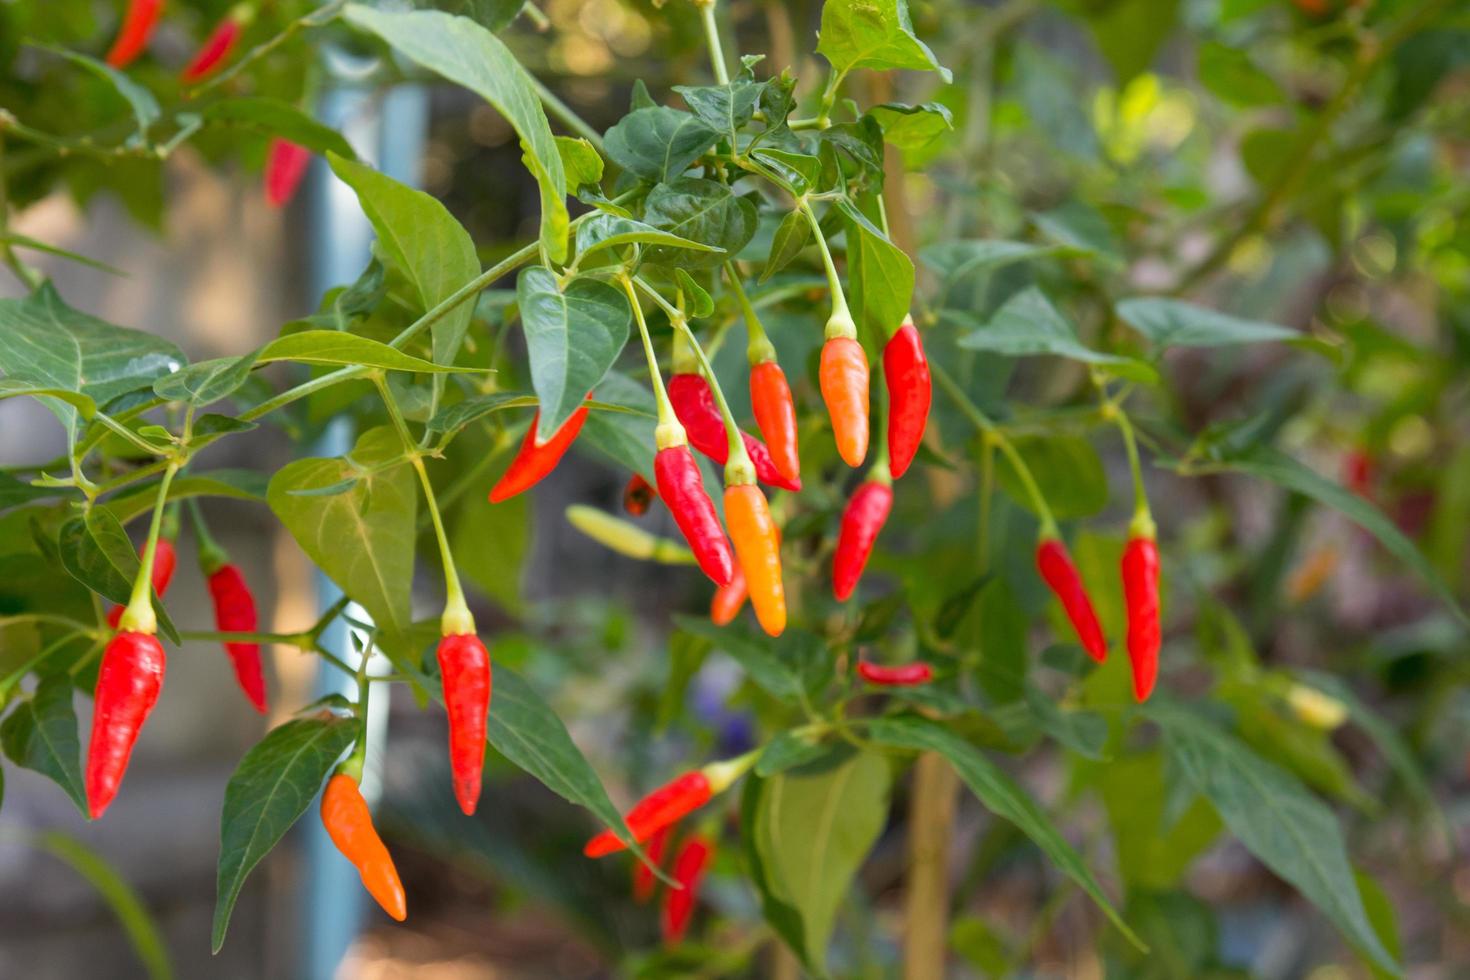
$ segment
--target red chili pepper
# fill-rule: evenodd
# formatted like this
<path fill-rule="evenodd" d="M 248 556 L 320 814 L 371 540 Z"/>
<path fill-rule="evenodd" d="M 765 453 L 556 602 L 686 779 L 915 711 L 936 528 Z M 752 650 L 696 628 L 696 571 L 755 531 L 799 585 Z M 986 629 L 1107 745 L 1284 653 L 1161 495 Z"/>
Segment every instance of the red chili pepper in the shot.
<path fill-rule="evenodd" d="M 853 493 L 842 516 L 838 541 L 833 562 L 833 588 L 835 597 L 840 601 L 847 600 L 856 587 L 870 556 L 874 544 L 888 517 L 892 502 L 892 488 L 883 473 L 877 478 L 870 478 Z"/>
<path fill-rule="evenodd" d="M 667 390 L 676 414 L 686 431 L 689 444 L 722 467 L 728 460 L 729 444 L 722 416 L 715 401 L 713 392 L 707 380 L 701 375 L 685 373 L 672 375 L 668 381 Z M 777 468 L 767 446 L 743 431 L 742 437 L 755 468 L 757 477 L 762 483 L 795 492 L 801 489 L 801 480 L 788 480 Z"/>
<path fill-rule="evenodd" d="M 355 779 L 345 773 L 337 773 L 330 779 L 322 796 L 320 813 L 323 824 L 337 849 L 356 867 L 365 888 L 388 914 L 398 922 L 406 919 L 406 898 L 401 882 L 391 857 L 373 825 L 371 813 Z"/>
<path fill-rule="evenodd" d="M 827 339 L 822 349 L 819 373 L 820 387 L 832 424 L 839 454 L 850 467 L 861 466 L 867 452 L 869 435 L 868 403 L 869 369 L 865 352 L 856 338 L 838 336 Z"/>
<path fill-rule="evenodd" d="M 780 552 L 780 533 L 773 520 L 764 493 L 754 484 L 727 486 L 724 494 L 725 516 L 736 553 L 758 621 L 765 632 L 772 637 L 781 635 L 786 626 L 787 616 Z"/>
<path fill-rule="evenodd" d="M 654 893 L 658 880 L 648 864 L 641 860 L 634 863 L 632 882 L 633 896 L 638 903 L 646 903 Z M 655 866 L 661 866 L 665 850 L 673 829 L 673 825 L 659 829 L 650 839 L 644 849 L 648 859 Z"/>
<path fill-rule="evenodd" d="M 1136 700 L 1143 702 L 1150 696 L 1156 681 L 1161 640 L 1159 588 L 1159 557 L 1156 542 L 1152 536 L 1136 535 L 1127 542 L 1122 561 L 1122 574 L 1128 623 L 1127 642 L 1133 675 Z"/>
<path fill-rule="evenodd" d="M 1036 554 L 1036 563 L 1041 576 L 1060 601 L 1083 647 L 1094 660 L 1100 663 L 1106 659 L 1107 646 L 1098 618 L 1075 565 L 1064 544 L 1058 537 L 1046 537 L 1039 543 Z"/>
<path fill-rule="evenodd" d="M 253 596 L 238 568 L 232 564 L 224 564 L 208 575 L 208 585 L 214 604 L 217 629 L 223 632 L 255 632 L 258 627 L 257 613 Z M 259 644 L 254 642 L 225 642 L 225 648 L 232 661 L 238 684 L 256 709 L 263 714 L 267 711 L 266 695 Z"/>
<path fill-rule="evenodd" d="M 782 369 L 776 361 L 769 360 L 752 365 L 750 373 L 750 391 L 753 410 L 758 427 L 770 450 L 773 464 L 781 475 L 789 481 L 800 483 L 797 423 L 792 393 Z"/>
<path fill-rule="evenodd" d="M 903 324 L 885 345 L 883 356 L 885 380 L 889 395 L 888 424 L 888 442 L 891 478 L 898 480 L 908 469 L 921 443 L 927 423 L 932 397 L 930 373 L 921 338 L 911 318 L 905 318 Z"/>
<path fill-rule="evenodd" d="M 274 138 L 271 143 L 265 172 L 266 202 L 273 207 L 283 207 L 291 200 L 307 171 L 311 155 L 309 149 L 280 138 Z"/>
<path fill-rule="evenodd" d="M 926 684 L 933 679 L 933 668 L 927 663 L 917 662 L 894 666 L 879 665 L 864 660 L 858 662 L 857 671 L 862 678 L 872 684 L 883 686 L 910 686 Z"/>
<path fill-rule="evenodd" d="M 131 0 L 113 44 L 105 58 L 108 65 L 118 69 L 124 68 L 139 56 L 146 47 L 159 18 L 164 4 L 162 0 Z"/>
<path fill-rule="evenodd" d="M 492 695 L 492 671 L 488 651 L 476 635 L 469 633 L 442 636 L 437 652 L 449 725 L 449 746 L 455 796 L 466 816 L 474 813 L 480 795 L 485 752 L 488 711 Z"/>
<path fill-rule="evenodd" d="M 659 830 L 667 827 L 702 806 L 712 798 L 714 792 L 710 780 L 704 770 L 696 770 L 682 775 L 649 794 L 631 809 L 626 816 L 625 821 L 635 840 L 641 844 L 645 843 Z M 591 839 L 583 849 L 586 857 L 597 858 L 625 849 L 623 842 L 609 829 Z"/>
<path fill-rule="evenodd" d="M 712 502 L 705 490 L 700 469 L 687 445 L 674 445 L 658 450 L 654 465 L 659 494 L 666 504 L 704 572 L 718 585 L 727 585 L 734 575 L 734 558 Z"/>
<path fill-rule="evenodd" d="M 181 80 L 187 83 L 195 83 L 204 79 L 220 67 L 232 51 L 242 32 L 244 24 L 235 11 L 231 11 L 219 23 L 198 50 L 195 56 L 181 73 Z"/>
<path fill-rule="evenodd" d="M 126 631 L 115 634 L 103 653 L 94 698 L 95 705 L 85 777 L 86 794 L 92 819 L 100 818 L 117 793 L 141 728 L 157 702 L 163 684 L 166 662 L 162 647 L 154 636 L 141 632 Z"/>
<path fill-rule="evenodd" d="M 748 590 L 743 573 L 736 563 L 730 582 L 717 588 L 711 604 L 711 621 L 718 626 L 725 626 L 734 620 L 744 606 L 748 598 Z"/>
<path fill-rule="evenodd" d="M 578 435 L 588 414 L 588 410 L 585 406 L 578 409 L 548 440 L 538 445 L 535 438 L 540 414 L 538 410 L 517 454 L 504 474 L 488 494 L 490 502 L 499 503 L 528 489 L 545 477 L 555 468 Z"/>
<path fill-rule="evenodd" d="M 694 909 L 700 883 L 713 855 L 713 843 L 702 835 L 696 834 L 688 839 L 680 848 L 675 858 L 672 877 L 680 887 L 669 889 L 664 898 L 661 921 L 663 943 L 672 947 L 682 941 Z"/>
<path fill-rule="evenodd" d="M 657 493 L 641 474 L 635 473 L 630 478 L 625 487 L 622 501 L 625 512 L 633 516 L 642 516 L 647 512 Z"/>
<path fill-rule="evenodd" d="M 1359 448 L 1352 451 L 1345 457 L 1343 466 L 1344 474 L 1344 482 L 1348 489 L 1366 499 L 1372 499 L 1376 466 L 1372 455 L 1368 450 Z"/>
<path fill-rule="evenodd" d="M 160 598 L 164 596 L 170 584 L 177 562 L 177 554 L 174 542 L 167 538 L 161 536 L 157 541 L 155 552 L 154 564 L 151 570 L 150 580 L 155 594 Z M 107 623 L 114 631 L 118 627 L 125 607 L 121 605 L 113 605 L 107 616 Z"/>

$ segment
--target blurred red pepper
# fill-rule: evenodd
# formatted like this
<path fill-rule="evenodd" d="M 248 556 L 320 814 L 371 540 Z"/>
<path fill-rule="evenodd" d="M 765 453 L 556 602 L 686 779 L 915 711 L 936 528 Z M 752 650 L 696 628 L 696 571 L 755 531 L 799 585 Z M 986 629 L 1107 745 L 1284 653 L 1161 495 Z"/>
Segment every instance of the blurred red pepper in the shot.
<path fill-rule="evenodd" d="M 658 881 L 653 871 L 645 861 L 639 860 L 634 863 L 632 882 L 633 896 L 638 903 L 646 903 L 654 894 Z M 661 866 L 666 847 L 673 830 L 674 824 L 660 829 L 650 838 L 644 849 L 649 862 L 656 866 Z"/>
<path fill-rule="evenodd" d="M 196 83 L 210 75 L 224 63 L 236 44 L 252 14 L 249 4 L 240 4 L 227 13 L 200 47 L 195 56 L 181 73 L 181 79 L 187 83 Z"/>
<path fill-rule="evenodd" d="M 692 916 L 697 899 L 699 886 L 713 854 L 713 842 L 702 835 L 694 834 L 681 846 L 674 860 L 672 877 L 680 887 L 669 888 L 664 897 L 661 921 L 663 943 L 667 946 L 674 946 L 682 941 Z"/>
<path fill-rule="evenodd" d="M 625 512 L 633 516 L 642 516 L 647 512 L 653 500 L 657 495 L 656 491 L 641 474 L 635 473 L 629 479 L 624 490 L 622 501 Z"/>
<path fill-rule="evenodd" d="M 282 208 L 291 200 L 307 171 L 311 157 L 310 151 L 304 147 L 280 138 L 274 138 L 270 145 L 265 172 L 266 200 L 271 207 Z"/>
<path fill-rule="evenodd" d="M 888 445 L 891 477 L 898 480 L 908 469 L 921 443 L 926 427 L 932 400 L 932 386 L 929 369 L 921 338 L 911 318 L 907 317 L 885 346 L 883 354 L 885 381 L 889 395 L 888 420 Z"/>
<path fill-rule="evenodd" d="M 1037 569 L 1043 579 L 1060 601 L 1084 649 L 1099 664 L 1106 659 L 1107 646 L 1097 615 L 1076 567 L 1064 544 L 1059 538 L 1048 536 L 1040 541 L 1036 554 Z"/>
<path fill-rule="evenodd" d="M 118 69 L 124 68 L 137 58 L 145 49 L 156 26 L 164 5 L 163 0 L 131 0 L 113 44 L 105 58 L 108 65 Z"/>
<path fill-rule="evenodd" d="M 872 684 L 882 686 L 913 686 L 927 683 L 933 679 L 933 669 L 928 663 L 917 662 L 893 666 L 878 665 L 862 659 L 857 666 L 857 672 L 865 680 Z"/>
<path fill-rule="evenodd" d="M 852 495 L 843 513 L 838 540 L 833 561 L 833 592 L 838 601 L 846 601 L 855 589 L 868 561 L 877 538 L 885 523 L 891 509 L 893 493 L 886 468 L 880 463 Z"/>

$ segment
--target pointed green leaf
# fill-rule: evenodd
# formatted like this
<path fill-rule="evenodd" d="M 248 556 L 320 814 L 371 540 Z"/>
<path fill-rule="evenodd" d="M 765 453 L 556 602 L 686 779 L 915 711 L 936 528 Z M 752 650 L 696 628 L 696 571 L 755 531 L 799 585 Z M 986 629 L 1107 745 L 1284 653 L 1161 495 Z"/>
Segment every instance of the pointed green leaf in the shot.
<path fill-rule="evenodd" d="M 696 269 L 711 268 L 722 264 L 726 257 L 736 255 L 754 235 L 757 227 L 756 207 L 748 198 L 736 196 L 727 185 L 701 178 L 685 177 L 655 187 L 649 194 L 645 203 L 644 220 L 649 224 L 678 236 L 722 249 L 722 253 L 660 247 L 650 248 L 646 256 L 648 262 Z"/>
<path fill-rule="evenodd" d="M 70 676 L 64 672 L 42 679 L 31 697 L 18 704 L 0 725 L 0 745 L 11 762 L 45 775 L 59 785 L 72 800 L 84 817 L 89 815 L 81 771 L 78 726 L 73 704 L 73 688 Z"/>
<path fill-rule="evenodd" d="M 773 238 L 770 252 L 758 282 L 763 283 L 791 262 L 807 245 L 811 237 L 810 223 L 802 211 L 792 211 L 783 218 Z"/>
<path fill-rule="evenodd" d="M 87 55 L 47 45 L 40 45 L 45 49 L 61 56 L 86 69 L 111 84 L 128 103 L 132 110 L 136 124 L 136 133 L 133 139 L 140 139 L 159 118 L 161 113 L 158 103 L 150 91 L 132 80 L 123 72 L 105 63 Z"/>
<path fill-rule="evenodd" d="M 951 310 L 943 313 L 942 318 L 966 332 L 959 338 L 958 345 L 965 349 L 989 351 L 1011 357 L 1049 354 L 1106 367 L 1111 373 L 1141 381 L 1155 381 L 1158 376 L 1151 366 L 1135 359 L 1095 351 L 1083 344 L 1077 337 L 1073 327 L 1039 289 L 1028 287 L 1010 298 L 987 323 L 982 324 L 969 314 Z"/>
<path fill-rule="evenodd" d="M 386 344 L 365 337 L 334 330 L 307 330 L 279 337 L 260 350 L 257 360 L 261 363 L 283 361 L 334 366 L 355 366 L 422 373 L 441 373 L 474 371 L 479 369 L 436 363 L 406 354 Z"/>
<path fill-rule="evenodd" d="M 252 353 L 243 356 L 218 358 L 193 364 L 175 373 L 163 377 L 154 382 L 153 390 L 159 397 L 198 406 L 208 405 L 230 395 L 246 382 L 257 359 L 257 354 Z"/>
<path fill-rule="evenodd" d="M 94 507 L 83 516 L 70 519 L 60 529 L 58 541 L 61 561 L 67 572 L 88 588 L 114 603 L 125 605 L 131 597 L 132 586 L 141 566 L 139 555 L 118 518 L 107 507 Z M 180 642 L 177 631 L 157 595 L 153 593 L 152 602 L 160 630 L 174 645 Z"/>
<path fill-rule="evenodd" d="M 913 262 L 849 201 L 841 199 L 836 204 L 847 220 L 848 296 L 853 313 L 861 327 L 880 345 L 897 330 L 909 312 L 915 281 Z"/>
<path fill-rule="evenodd" d="M 1157 297 L 1124 299 L 1116 304 L 1116 314 L 1142 332 L 1158 349 L 1173 346 L 1210 347 L 1297 339 L 1299 332 L 1278 325 L 1234 317 L 1188 302 Z"/>
<path fill-rule="evenodd" d="M 236 96 L 216 102 L 199 111 L 199 115 L 207 123 L 250 128 L 287 140 L 318 153 L 332 153 L 350 160 L 356 160 L 356 154 L 351 145 L 340 133 L 313 118 L 296 105 L 282 100 L 264 97 L 244 97 Z"/>
<path fill-rule="evenodd" d="M 670 182 L 682 174 L 718 139 L 718 132 L 695 115 L 664 106 L 636 109 L 607 131 L 604 142 L 605 151 L 609 159 L 623 169 L 650 183 Z"/>
<path fill-rule="evenodd" d="M 724 254 L 719 247 L 684 238 L 634 219 L 605 213 L 596 213 L 585 220 L 577 227 L 576 246 L 579 259 L 602 249 L 616 248 L 631 244 L 659 245 L 667 247 Z"/>
<path fill-rule="evenodd" d="M 826 0 L 823 6 L 817 52 L 827 58 L 839 75 L 845 75 L 855 68 L 936 70 L 946 82 L 951 80 L 951 72 L 939 64 L 932 51 L 914 34 L 906 0 Z"/>

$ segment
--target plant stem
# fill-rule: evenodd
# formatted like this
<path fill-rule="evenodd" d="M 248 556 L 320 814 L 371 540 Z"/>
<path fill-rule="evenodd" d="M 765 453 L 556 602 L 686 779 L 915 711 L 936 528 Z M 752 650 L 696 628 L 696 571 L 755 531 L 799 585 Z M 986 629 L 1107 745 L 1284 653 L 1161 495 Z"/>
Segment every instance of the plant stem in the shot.
<path fill-rule="evenodd" d="M 733 260 L 725 262 L 723 268 L 739 303 L 748 332 L 747 355 L 748 364 L 753 365 L 776 360 L 776 352 L 743 287 L 739 271 Z"/>
<path fill-rule="evenodd" d="M 680 438 L 665 445 L 665 439 L 672 439 L 676 432 L 682 436 L 684 431 L 672 406 L 658 366 L 657 359 L 641 305 L 631 279 L 626 273 L 619 277 L 619 281 L 626 295 L 639 331 L 649 370 L 657 406 L 658 419 L 656 435 L 656 448 L 661 449 L 685 443 L 685 438 Z"/>
<path fill-rule="evenodd" d="M 730 81 L 722 46 L 716 14 L 716 0 L 695 0 L 701 11 L 701 16 L 706 42 L 709 52 L 713 74 L 718 85 L 728 85 Z"/>
<path fill-rule="evenodd" d="M 798 199 L 798 206 L 808 220 L 818 247 L 828 282 L 832 306 L 825 330 L 826 339 L 841 337 L 856 338 L 856 330 L 830 249 L 809 201 L 803 197 Z"/>
<path fill-rule="evenodd" d="M 152 574 L 169 486 L 180 464 L 174 461 L 165 469 L 159 488 L 142 559 L 134 581 L 130 598 L 118 624 L 121 630 L 154 634 L 158 625 L 152 605 Z"/>

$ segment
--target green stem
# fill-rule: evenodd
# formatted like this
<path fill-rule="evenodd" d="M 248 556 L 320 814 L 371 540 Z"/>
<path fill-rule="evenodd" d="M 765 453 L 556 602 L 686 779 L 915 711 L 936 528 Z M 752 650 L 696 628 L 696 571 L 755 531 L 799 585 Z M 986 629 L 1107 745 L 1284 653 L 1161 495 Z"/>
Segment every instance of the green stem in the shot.
<path fill-rule="evenodd" d="M 747 327 L 748 338 L 747 351 L 747 359 L 750 366 L 776 360 L 776 352 L 743 287 L 738 269 L 733 261 L 726 261 L 723 268 L 737 298 Z"/>
<path fill-rule="evenodd" d="M 835 103 L 837 92 L 845 75 L 830 68 L 827 82 L 822 97 L 817 117 L 811 123 L 811 128 L 824 129 L 829 125 L 831 111 Z"/>
<path fill-rule="evenodd" d="M 151 455 L 158 456 L 165 456 L 173 452 L 172 448 L 153 445 L 132 430 L 116 421 L 106 414 L 99 411 L 92 418 L 106 428 Z"/>
<path fill-rule="evenodd" d="M 179 631 L 179 635 L 182 640 L 230 642 L 268 643 L 294 646 L 302 650 L 311 650 L 313 645 L 312 639 L 309 633 L 284 633 L 245 631 L 223 631 L 196 630 L 192 631 Z"/>
<path fill-rule="evenodd" d="M 152 593 L 151 583 L 153 566 L 169 487 L 180 464 L 174 461 L 167 467 L 161 480 L 143 555 L 137 575 L 133 583 L 131 596 L 119 622 L 119 628 L 124 631 L 152 634 L 156 632 L 157 622 L 151 599 Z"/>
<path fill-rule="evenodd" d="M 670 400 L 658 366 L 657 359 L 641 305 L 631 279 L 626 273 L 619 277 L 619 282 L 625 292 L 636 322 L 646 357 L 657 405 L 658 420 L 655 433 L 656 449 L 662 449 L 685 444 L 687 440 L 684 428 L 678 420 Z"/>
<path fill-rule="evenodd" d="M 358 694 L 354 709 L 360 723 L 360 733 L 349 756 L 339 766 L 337 771 L 350 776 L 360 784 L 362 778 L 366 759 L 368 714 L 371 686 L 367 670 L 372 654 L 372 648 L 370 644 L 359 652 L 359 664 L 352 672 L 357 679 Z"/>
<path fill-rule="evenodd" d="M 810 225 L 822 259 L 832 299 L 832 308 L 824 332 L 825 339 L 844 338 L 856 339 L 856 326 L 851 315 L 837 270 L 827 242 L 810 203 L 804 198 L 800 198 L 797 203 Z"/>
<path fill-rule="evenodd" d="M 730 80 L 720 37 L 714 0 L 695 0 L 701 10 L 701 17 L 712 68 L 717 84 L 728 85 Z"/>
<path fill-rule="evenodd" d="M 210 533 L 197 498 L 191 497 L 188 501 L 189 510 L 194 523 L 197 540 L 197 550 L 199 565 L 207 577 L 229 562 L 228 553 Z"/>
<path fill-rule="evenodd" d="M 1105 402 L 1105 415 L 1111 416 L 1120 430 L 1125 446 L 1134 488 L 1135 506 L 1130 528 L 1131 533 L 1136 536 L 1153 537 L 1156 531 L 1152 517 L 1142 473 L 1141 461 L 1133 426 L 1126 413 L 1114 402 Z"/>
<path fill-rule="evenodd" d="M 6 180 L 4 164 L 4 129 L 11 118 L 8 113 L 0 114 L 0 257 L 28 290 L 33 291 L 45 280 L 41 274 L 24 263 L 16 254 L 7 239 L 9 226 L 9 214 L 8 185 Z"/>

